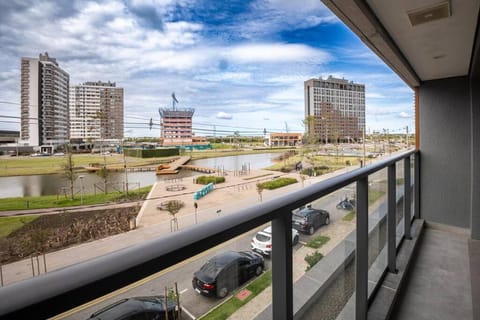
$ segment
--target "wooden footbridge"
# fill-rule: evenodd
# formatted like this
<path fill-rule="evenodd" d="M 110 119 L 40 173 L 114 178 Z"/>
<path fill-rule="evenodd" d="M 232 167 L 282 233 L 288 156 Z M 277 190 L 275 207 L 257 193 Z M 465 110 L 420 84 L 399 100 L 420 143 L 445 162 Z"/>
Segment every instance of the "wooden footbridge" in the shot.
<path fill-rule="evenodd" d="M 203 167 L 191 165 L 181 165 L 183 166 L 179 166 L 184 169 L 188 169 L 194 171 L 208 173 L 215 173 L 216 171 L 216 169 L 207 167 Z"/>
<path fill-rule="evenodd" d="M 213 168 L 203 167 L 191 165 L 186 165 L 191 158 L 190 156 L 183 156 L 172 162 L 168 164 L 164 164 L 157 167 L 156 173 L 157 175 L 168 174 L 174 174 L 178 173 L 179 169 L 184 168 L 182 169 L 187 169 L 195 171 L 209 173 L 213 173 L 217 171 Z"/>
<path fill-rule="evenodd" d="M 191 158 L 190 156 L 182 156 L 171 162 L 167 164 L 163 164 L 156 166 L 127 167 L 127 171 L 131 172 L 144 171 L 155 171 L 157 175 L 170 174 L 174 174 L 178 173 L 181 168 L 195 171 L 199 172 L 210 173 L 215 173 L 217 169 L 192 165 L 186 165 Z M 90 172 L 94 172 L 102 170 L 103 166 L 99 165 L 93 165 L 91 164 L 87 166 L 83 166 L 84 169 Z M 122 171 L 126 169 L 122 168 L 112 168 L 107 166 L 107 170 L 112 171 Z"/>

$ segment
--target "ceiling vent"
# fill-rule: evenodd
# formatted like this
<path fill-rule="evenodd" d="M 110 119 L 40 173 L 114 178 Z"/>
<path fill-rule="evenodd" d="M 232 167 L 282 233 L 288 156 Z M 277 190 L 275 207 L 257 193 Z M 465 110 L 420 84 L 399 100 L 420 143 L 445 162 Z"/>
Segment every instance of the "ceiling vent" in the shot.
<path fill-rule="evenodd" d="M 451 16 L 450 1 L 446 1 L 424 8 L 412 10 L 407 12 L 409 18 L 412 25 L 413 26 L 445 18 Z"/>

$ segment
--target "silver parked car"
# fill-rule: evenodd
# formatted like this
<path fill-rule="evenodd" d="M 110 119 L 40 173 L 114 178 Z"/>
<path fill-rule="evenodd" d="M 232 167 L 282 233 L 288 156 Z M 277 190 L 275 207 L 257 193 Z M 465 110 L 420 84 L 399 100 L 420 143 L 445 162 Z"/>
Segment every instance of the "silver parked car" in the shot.
<path fill-rule="evenodd" d="M 269 256 L 271 255 L 272 245 L 272 236 L 271 225 L 263 230 L 258 232 L 252 239 L 251 243 L 251 247 L 253 251 L 257 252 L 264 255 Z M 292 244 L 295 245 L 299 242 L 299 234 L 297 230 L 292 229 Z"/>

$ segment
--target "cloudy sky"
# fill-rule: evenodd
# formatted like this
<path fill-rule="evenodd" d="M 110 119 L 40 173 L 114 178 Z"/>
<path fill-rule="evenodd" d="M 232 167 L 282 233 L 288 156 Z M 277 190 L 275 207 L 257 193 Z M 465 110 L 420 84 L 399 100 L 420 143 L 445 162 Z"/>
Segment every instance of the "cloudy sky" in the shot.
<path fill-rule="evenodd" d="M 125 90 L 125 136 L 158 136 L 159 108 L 171 106 L 171 93 L 175 92 L 180 107 L 192 107 L 196 109 L 193 121 L 197 135 L 228 134 L 238 130 L 242 135 L 261 134 L 265 128 L 269 131 L 303 131 L 304 107 L 303 82 L 308 79 L 328 76 L 343 77 L 366 85 L 366 124 L 369 131 L 387 129 L 401 133 L 406 126 L 413 127 L 413 92 L 394 74 L 318 0 L 271 0 L 247 1 L 183 0 L 65 1 L 14 0 L 0 2 L 0 130 L 19 130 L 20 103 L 20 57 L 37 57 L 40 52 L 49 52 L 70 75 L 70 85 L 99 80 L 115 82 Z M 152 131 L 148 125 L 151 117 L 154 123 Z"/>

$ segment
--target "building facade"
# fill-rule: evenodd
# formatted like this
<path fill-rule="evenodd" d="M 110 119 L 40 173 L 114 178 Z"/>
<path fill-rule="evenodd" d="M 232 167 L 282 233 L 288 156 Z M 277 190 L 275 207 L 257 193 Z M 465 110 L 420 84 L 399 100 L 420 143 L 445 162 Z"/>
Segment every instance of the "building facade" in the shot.
<path fill-rule="evenodd" d="M 192 118 L 195 111 L 195 108 L 177 108 L 175 104 L 179 101 L 175 98 L 175 93 L 172 93 L 172 108 L 159 108 L 159 112 L 161 119 L 161 129 L 160 144 L 163 146 L 175 146 L 184 147 L 188 146 L 192 147 L 193 143 Z"/>
<path fill-rule="evenodd" d="M 193 141 L 192 123 L 192 119 L 195 109 L 191 108 L 183 109 L 171 108 L 173 109 L 165 108 L 160 108 L 159 111 L 161 118 L 161 134 L 160 141 L 163 146 L 181 146 L 192 145 Z"/>
<path fill-rule="evenodd" d="M 69 112 L 68 108 L 69 94 L 69 74 L 60 68 L 55 58 L 50 58 L 46 52 L 45 54 L 39 54 L 39 58 L 21 58 L 21 131 L 20 131 L 22 143 L 31 146 L 51 145 L 56 146 L 68 143 L 69 139 Z"/>
<path fill-rule="evenodd" d="M 303 134 L 299 133 L 270 133 L 269 140 L 269 145 L 272 146 L 295 146 L 300 145 L 302 144 Z"/>
<path fill-rule="evenodd" d="M 124 134 L 124 95 L 123 88 L 117 87 L 115 83 L 98 81 L 99 82 L 86 82 L 82 84 L 70 87 L 70 100 L 69 104 L 70 112 L 70 138 L 80 140 L 87 141 L 117 139 L 122 139 Z"/>
<path fill-rule="evenodd" d="M 349 141 L 357 141 L 362 138 L 362 135 L 365 129 L 365 85 L 356 83 L 343 79 L 334 78 L 330 75 L 325 81 L 321 78 L 317 79 L 311 79 L 304 82 L 305 100 L 305 116 L 308 136 L 317 142 L 320 141 L 328 142 Z"/>

